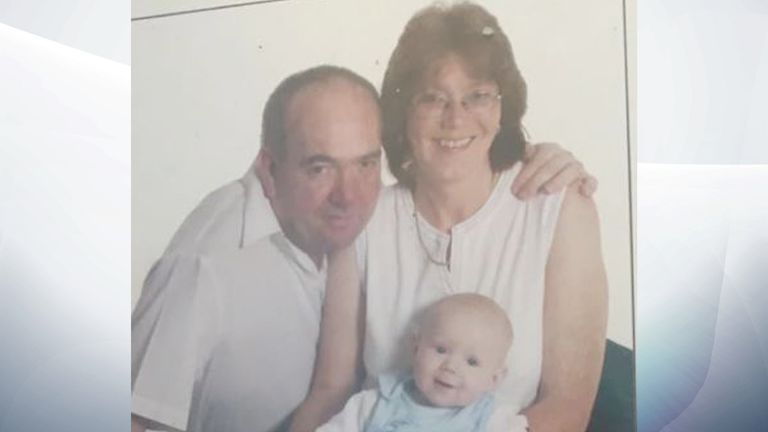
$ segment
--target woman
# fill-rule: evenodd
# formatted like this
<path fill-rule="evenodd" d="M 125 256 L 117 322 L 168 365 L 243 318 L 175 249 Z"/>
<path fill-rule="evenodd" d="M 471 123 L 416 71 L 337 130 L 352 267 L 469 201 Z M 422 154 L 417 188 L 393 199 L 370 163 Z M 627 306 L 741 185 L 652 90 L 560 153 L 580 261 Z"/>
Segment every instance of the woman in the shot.
<path fill-rule="evenodd" d="M 316 374 L 307 406 L 320 399 L 326 404 L 350 390 L 356 363 L 362 354 L 367 385 L 372 385 L 380 374 L 408 367 L 410 322 L 421 309 L 445 295 L 458 292 L 475 292 L 491 297 L 507 310 L 516 335 L 508 362 L 509 374 L 497 393 L 501 413 L 523 411 L 532 431 L 585 430 L 602 368 L 607 308 L 607 284 L 601 255 L 597 215 L 593 202 L 571 190 L 522 202 L 507 192 L 517 175 L 526 142 L 521 122 L 526 106 L 526 86 L 515 63 L 509 42 L 493 16 L 474 4 L 432 6 L 415 15 L 407 24 L 389 63 L 382 87 L 384 143 L 391 169 L 400 184 L 383 191 L 376 211 L 366 230 L 367 255 L 364 267 L 358 270 L 350 250 L 334 259 L 329 281 Z M 365 276 L 365 295 L 361 298 L 354 282 L 361 271 Z"/>

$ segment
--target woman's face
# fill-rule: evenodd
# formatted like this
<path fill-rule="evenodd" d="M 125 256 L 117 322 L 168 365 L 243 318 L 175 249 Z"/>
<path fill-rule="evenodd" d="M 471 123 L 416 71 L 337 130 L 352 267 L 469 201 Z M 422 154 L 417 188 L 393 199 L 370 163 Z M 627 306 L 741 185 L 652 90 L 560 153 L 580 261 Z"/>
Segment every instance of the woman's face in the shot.
<path fill-rule="evenodd" d="M 414 96 L 410 105 L 406 130 L 416 169 L 416 180 L 447 182 L 469 178 L 484 170 L 490 173 L 489 150 L 499 128 L 501 113 L 499 89 L 495 82 L 471 77 L 461 58 L 452 54 L 438 61 L 425 76 L 424 85 Z"/>

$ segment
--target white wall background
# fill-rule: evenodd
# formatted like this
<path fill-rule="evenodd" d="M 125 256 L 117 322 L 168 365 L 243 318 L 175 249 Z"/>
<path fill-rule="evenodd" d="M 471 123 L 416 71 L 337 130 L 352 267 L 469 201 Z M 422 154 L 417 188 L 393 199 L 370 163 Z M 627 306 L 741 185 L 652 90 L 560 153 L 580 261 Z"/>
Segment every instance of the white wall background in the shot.
<path fill-rule="evenodd" d="M 187 9 L 238 3 L 209 0 L 187 1 L 133 1 L 132 46 L 133 118 L 132 297 L 134 303 L 150 265 L 158 258 L 177 226 L 206 193 L 243 174 L 258 150 L 262 107 L 272 89 L 288 74 L 325 62 L 352 68 L 379 85 L 390 54 L 407 19 L 428 1 L 299 0 L 249 5 L 155 18 L 142 18 Z M 627 346 L 632 346 L 632 298 L 627 116 L 624 58 L 624 20 L 621 2 L 602 0 L 566 1 L 500 0 L 481 3 L 498 17 L 512 43 L 519 66 L 529 85 L 529 109 L 524 122 L 534 141 L 555 141 L 572 150 L 601 182 L 596 198 L 601 217 L 604 252 L 610 287 L 609 337 Z"/>

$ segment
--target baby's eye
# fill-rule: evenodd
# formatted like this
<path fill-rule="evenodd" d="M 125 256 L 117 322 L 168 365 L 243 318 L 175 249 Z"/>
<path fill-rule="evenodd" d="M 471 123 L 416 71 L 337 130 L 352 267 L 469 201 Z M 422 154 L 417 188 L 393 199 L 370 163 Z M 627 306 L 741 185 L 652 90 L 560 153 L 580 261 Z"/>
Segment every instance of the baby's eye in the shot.
<path fill-rule="evenodd" d="M 441 354 L 445 354 L 447 351 L 447 349 L 445 347 L 441 346 L 436 346 L 435 349 L 437 353 Z"/>
<path fill-rule="evenodd" d="M 479 361 L 475 358 L 473 357 L 469 357 L 471 358 L 467 359 L 467 363 L 469 366 L 476 367 L 479 365 Z"/>

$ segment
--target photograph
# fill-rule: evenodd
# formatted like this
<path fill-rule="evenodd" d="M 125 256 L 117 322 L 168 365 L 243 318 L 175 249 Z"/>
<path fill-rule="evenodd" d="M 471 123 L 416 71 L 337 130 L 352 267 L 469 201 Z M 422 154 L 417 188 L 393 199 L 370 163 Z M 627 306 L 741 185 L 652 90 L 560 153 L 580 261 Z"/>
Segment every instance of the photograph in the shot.
<path fill-rule="evenodd" d="M 633 250 L 634 77 L 627 72 L 635 62 L 633 2 L 500 0 L 447 2 L 366 0 L 164 1 L 134 0 L 131 15 L 132 246 L 131 291 L 131 431 L 407 431 L 635 431 L 635 404 Z"/>
<path fill-rule="evenodd" d="M 148 432 L 652 432 L 763 431 L 768 418 L 768 298 L 768 199 L 760 199 L 768 189 L 768 1 L 604 0 L 3 0 L 0 10 L 0 196 L 0 339 L 4 340 L 0 372 L 0 431 L 81 430 Z"/>

